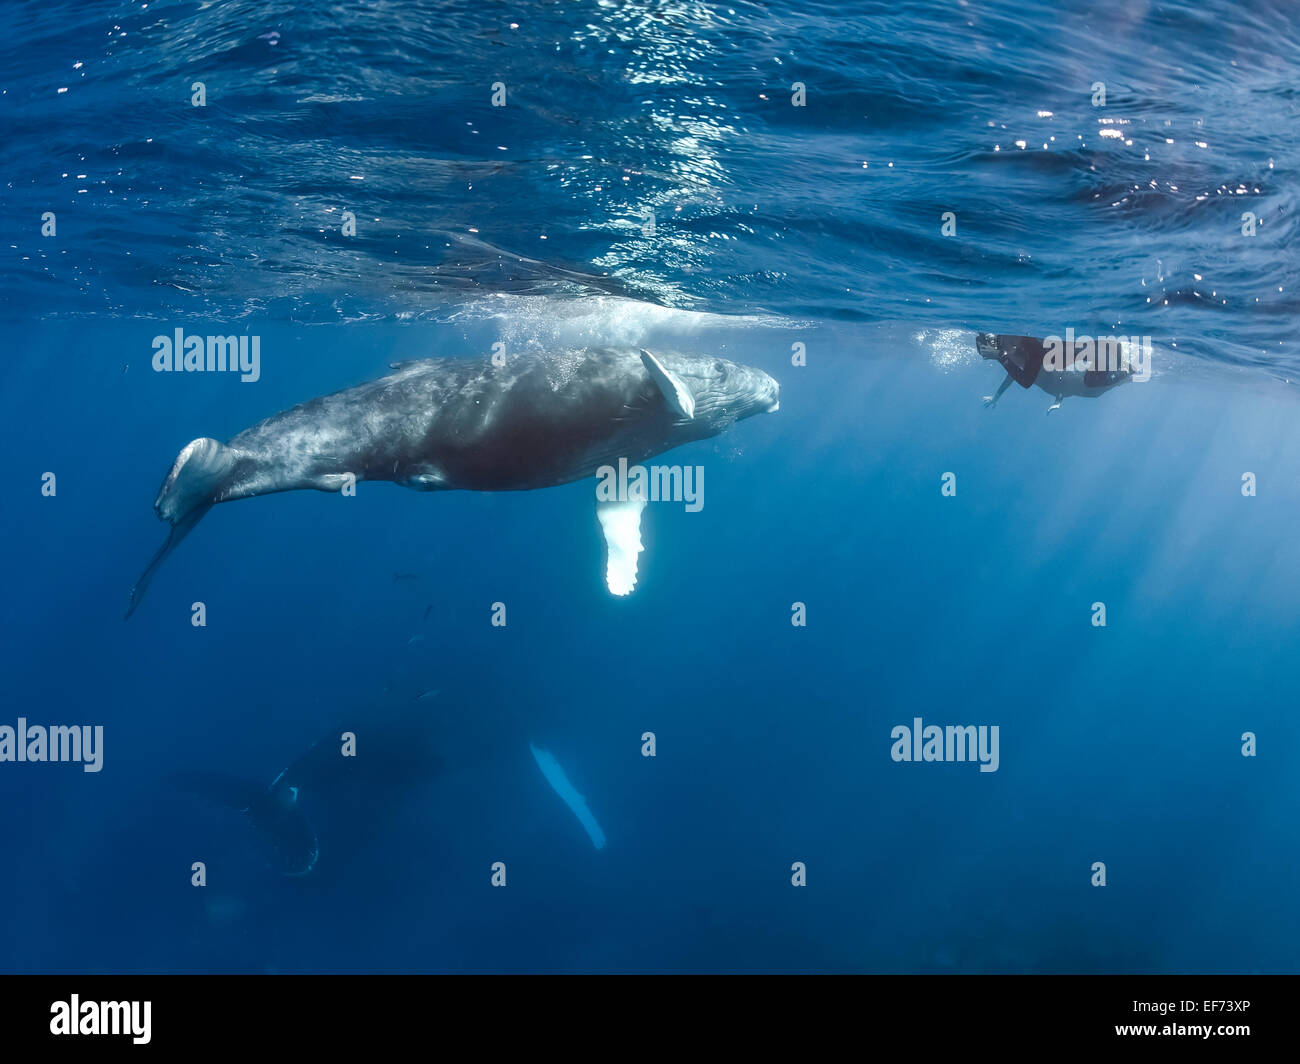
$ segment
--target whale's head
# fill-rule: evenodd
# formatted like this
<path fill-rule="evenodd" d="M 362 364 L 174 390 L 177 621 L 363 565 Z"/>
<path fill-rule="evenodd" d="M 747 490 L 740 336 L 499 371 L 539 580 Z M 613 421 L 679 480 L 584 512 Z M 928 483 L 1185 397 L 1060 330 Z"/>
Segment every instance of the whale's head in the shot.
<path fill-rule="evenodd" d="M 642 360 L 673 406 L 711 434 L 721 432 L 738 421 L 760 413 L 774 412 L 779 409 L 779 386 L 776 380 L 760 369 L 713 356 L 686 355 L 667 352 L 652 354 L 643 351 Z"/>

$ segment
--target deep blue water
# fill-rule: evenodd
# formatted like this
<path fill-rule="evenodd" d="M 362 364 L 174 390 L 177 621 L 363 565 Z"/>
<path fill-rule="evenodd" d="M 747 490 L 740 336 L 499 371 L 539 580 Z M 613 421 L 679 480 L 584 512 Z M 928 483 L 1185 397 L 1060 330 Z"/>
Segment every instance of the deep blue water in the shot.
<path fill-rule="evenodd" d="M 33 4 L 13 11 L 0 50 L 0 417 L 6 446 L 3 724 L 102 724 L 104 768 L 0 762 L 0 969 L 24 971 L 1295 971 L 1298 687 L 1293 631 L 1300 590 L 1296 189 L 1300 23 L 1287 3 L 360 3 L 221 3 Z M 355 498 L 301 491 L 216 508 L 167 563 L 129 623 L 126 594 L 165 532 L 150 505 L 178 449 L 198 435 L 224 439 L 292 404 L 378 376 L 396 359 L 488 354 L 496 341 L 523 357 L 555 347 L 616 344 L 714 355 L 760 367 L 781 381 L 781 408 L 666 458 L 706 469 L 706 506 L 651 505 L 637 592 L 609 595 L 589 482 L 519 494 L 416 493 L 364 483 Z M 408 781 L 393 764 L 301 794 L 320 835 L 320 860 L 309 876 L 280 876 L 245 818 L 178 785 L 177 775 L 218 771 L 265 785 L 317 740 L 352 729 L 365 746 L 378 728 L 438 752 Z M 1151 337 L 1152 379 L 1084 400 L 1013 388 L 991 411 L 981 404 L 1003 375 L 976 353 L 975 331 L 1058 335 L 1068 327 Z M 151 339 L 175 330 L 260 336 L 261 379 L 151 371 Z M 1000 766 L 895 763 L 890 730 L 914 720 L 1000 727 Z M 553 752 L 609 840 L 599 851 L 541 775 L 528 744 Z"/>

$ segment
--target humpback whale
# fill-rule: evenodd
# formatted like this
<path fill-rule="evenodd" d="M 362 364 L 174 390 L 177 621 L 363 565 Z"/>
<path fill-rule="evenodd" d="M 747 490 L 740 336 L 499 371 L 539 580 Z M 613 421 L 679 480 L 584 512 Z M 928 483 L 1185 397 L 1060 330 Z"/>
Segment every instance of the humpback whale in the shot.
<path fill-rule="evenodd" d="M 409 712 L 387 719 L 368 710 L 364 725 L 355 728 L 355 751 L 345 756 L 341 742 L 346 730 L 341 726 L 327 732 L 266 785 L 217 770 L 188 770 L 172 774 L 173 785 L 190 794 L 243 815 L 262 847 L 269 866 L 284 877 L 302 877 L 317 873 L 323 850 L 337 868 L 389 818 L 405 795 L 441 776 L 447 767 L 437 747 L 438 722 Z"/>
<path fill-rule="evenodd" d="M 274 415 L 222 443 L 202 436 L 183 447 L 157 493 L 155 513 L 171 526 L 169 535 L 133 587 L 126 617 L 136 609 L 158 567 L 215 504 L 302 488 L 336 493 L 363 480 L 389 481 L 414 490 L 522 491 L 555 486 L 586 478 L 623 458 L 634 464 L 683 444 L 715 436 L 743 418 L 778 409 L 778 383 L 761 370 L 719 358 L 607 346 L 517 358 L 499 366 L 490 359 L 431 359 L 391 364 L 391 375 L 311 400 Z M 608 551 L 607 581 L 612 592 L 625 595 L 634 585 L 642 500 L 597 503 Z"/>
<path fill-rule="evenodd" d="M 1033 337 L 999 334 L 981 333 L 976 336 L 977 349 L 983 358 L 999 362 L 1007 372 L 1004 380 L 993 395 L 984 397 L 985 406 L 992 408 L 1013 382 L 1026 389 L 1036 385 L 1055 399 L 1047 412 L 1057 410 L 1065 397 L 1095 397 L 1134 378 L 1131 366 L 1091 368 L 1090 363 L 1081 358 L 1076 361 L 1073 350 L 1068 355 L 1069 367 L 1061 369 L 1050 368 L 1049 347 L 1045 340 Z"/>
<path fill-rule="evenodd" d="M 304 876 L 315 870 L 320 852 L 316 830 L 300 802 L 300 786 L 286 781 L 286 770 L 267 786 L 219 772 L 194 770 L 174 776 L 173 782 L 178 788 L 244 815 L 265 847 L 268 863 L 281 874 L 287 876 Z"/>

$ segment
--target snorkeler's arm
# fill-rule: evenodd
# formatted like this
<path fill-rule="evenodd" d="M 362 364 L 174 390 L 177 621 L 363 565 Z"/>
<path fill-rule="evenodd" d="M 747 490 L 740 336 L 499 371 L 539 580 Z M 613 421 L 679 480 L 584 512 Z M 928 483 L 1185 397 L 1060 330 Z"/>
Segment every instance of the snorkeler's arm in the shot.
<path fill-rule="evenodd" d="M 1008 373 L 993 396 L 985 396 L 983 400 L 986 407 L 993 407 L 999 399 L 1013 382 L 1013 377 Z"/>

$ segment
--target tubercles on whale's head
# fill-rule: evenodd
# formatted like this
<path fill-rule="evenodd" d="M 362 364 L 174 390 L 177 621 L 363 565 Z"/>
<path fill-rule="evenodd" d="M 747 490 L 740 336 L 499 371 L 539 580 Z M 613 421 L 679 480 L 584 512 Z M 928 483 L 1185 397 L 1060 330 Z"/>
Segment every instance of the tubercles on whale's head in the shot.
<path fill-rule="evenodd" d="M 712 359 L 713 376 L 709 378 L 708 390 L 716 395 L 716 401 L 726 418 L 738 420 L 762 413 L 776 412 L 779 408 L 779 386 L 777 381 L 765 372 L 757 368 L 720 359 Z"/>
<path fill-rule="evenodd" d="M 728 425 L 760 413 L 774 412 L 779 409 L 779 386 L 776 380 L 760 369 L 714 357 L 676 355 L 665 353 L 657 356 L 662 365 L 688 388 L 694 401 L 694 419 L 714 426 L 720 431 Z"/>

